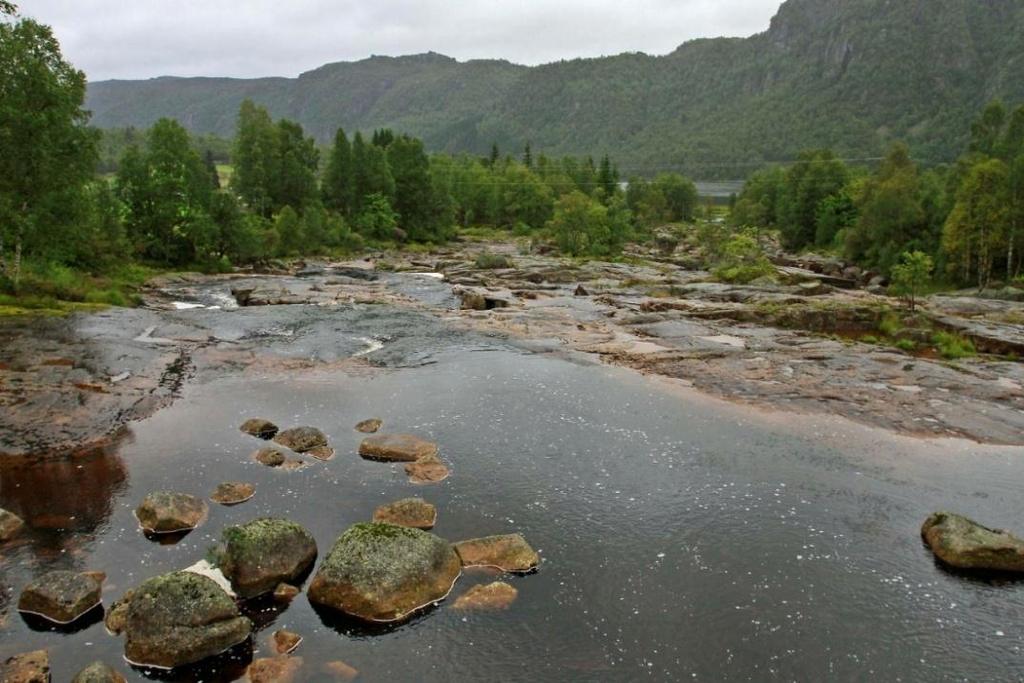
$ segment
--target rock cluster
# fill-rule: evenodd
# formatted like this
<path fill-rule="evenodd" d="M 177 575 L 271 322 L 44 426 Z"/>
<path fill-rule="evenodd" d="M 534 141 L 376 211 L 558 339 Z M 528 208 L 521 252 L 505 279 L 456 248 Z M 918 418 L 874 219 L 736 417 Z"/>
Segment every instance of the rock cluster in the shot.
<path fill-rule="evenodd" d="M 371 436 L 363 440 L 359 448 L 359 454 L 366 459 L 388 462 L 406 462 L 405 470 L 413 483 L 434 483 L 442 481 L 449 476 L 449 469 L 440 459 L 438 455 L 439 450 L 436 444 L 416 436 L 407 434 L 388 434 Z"/>

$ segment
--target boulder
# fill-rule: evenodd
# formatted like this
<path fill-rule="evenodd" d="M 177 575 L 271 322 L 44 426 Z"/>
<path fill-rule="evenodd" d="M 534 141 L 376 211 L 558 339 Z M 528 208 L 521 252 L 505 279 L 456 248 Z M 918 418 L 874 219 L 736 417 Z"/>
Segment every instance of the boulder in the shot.
<path fill-rule="evenodd" d="M 0 680 L 4 683 L 50 683 L 51 677 L 48 655 L 46 650 L 39 650 L 15 655 L 5 660 L 0 666 Z"/>
<path fill-rule="evenodd" d="M 246 671 L 246 680 L 250 683 L 293 683 L 304 663 L 302 657 L 276 656 L 278 657 L 258 659 L 252 662 Z"/>
<path fill-rule="evenodd" d="M 84 668 L 72 679 L 72 683 L 126 683 L 125 677 L 101 661 L 96 661 Z"/>
<path fill-rule="evenodd" d="M 187 572 L 174 572 L 150 579 L 137 588 L 129 603 L 126 627 L 125 658 L 134 665 L 169 669 L 195 663 L 219 654 L 245 641 L 250 637 L 252 625 L 249 619 L 241 615 L 233 599 L 209 578 Z"/>
<path fill-rule="evenodd" d="M 335 455 L 335 450 L 329 446 L 318 446 L 307 451 L 305 454 L 322 461 L 330 461 Z"/>
<path fill-rule="evenodd" d="M 109 632 L 114 635 L 120 635 L 125 629 L 127 625 L 128 611 L 130 602 L 135 593 L 135 589 L 129 589 L 122 597 L 111 604 L 104 617 L 104 625 Z"/>
<path fill-rule="evenodd" d="M 242 432 L 261 439 L 268 440 L 272 439 L 279 432 L 279 428 L 273 423 L 264 419 L 256 418 L 248 420 L 242 424 L 240 428 Z"/>
<path fill-rule="evenodd" d="M 253 497 L 255 493 L 255 486 L 251 484 L 239 482 L 227 482 L 219 484 L 211 496 L 211 500 L 222 505 L 231 506 L 239 504 L 247 501 Z"/>
<path fill-rule="evenodd" d="M 287 583 L 280 583 L 274 590 L 273 595 L 274 599 L 280 602 L 289 602 L 299 595 L 300 591 L 297 587 Z"/>
<path fill-rule="evenodd" d="M 457 610 L 468 610 L 491 611 L 507 609 L 517 598 L 518 592 L 516 588 L 505 582 L 495 582 L 490 584 L 474 586 L 454 602 L 453 608 Z"/>
<path fill-rule="evenodd" d="M 1013 572 L 1024 572 L 1024 541 L 1004 531 L 985 527 L 965 517 L 947 512 L 938 512 L 930 516 L 921 528 L 922 537 L 937 557 L 948 565 L 961 569 L 990 570 Z"/>
<path fill-rule="evenodd" d="M 390 462 L 414 462 L 423 458 L 436 457 L 438 453 L 438 448 L 436 444 L 415 436 L 406 434 L 372 436 L 363 440 L 359 448 L 359 453 L 363 458 Z"/>
<path fill-rule="evenodd" d="M 375 511 L 373 517 L 374 522 L 384 523 L 418 529 L 432 529 L 436 522 L 437 512 L 436 507 L 420 498 L 410 498 L 379 506 Z"/>
<path fill-rule="evenodd" d="M 381 419 L 375 418 L 371 418 L 360 422 L 356 425 L 355 429 L 361 433 L 372 434 L 378 432 L 383 423 Z"/>
<path fill-rule="evenodd" d="M 60 624 L 69 624 L 101 604 L 102 583 L 92 576 L 68 571 L 51 571 L 39 577 L 24 588 L 18 602 L 18 611 L 40 616 Z"/>
<path fill-rule="evenodd" d="M 309 601 L 367 621 L 386 622 L 403 620 L 416 611 L 446 597 L 461 572 L 459 559 L 448 543 L 433 534 L 419 530 L 379 523 L 365 523 L 352 526 L 338 539 L 318 570 L 308 590 Z"/>
<path fill-rule="evenodd" d="M 284 464 L 286 460 L 285 454 L 276 448 L 264 448 L 255 452 L 252 457 L 257 462 L 269 467 L 278 467 Z"/>
<path fill-rule="evenodd" d="M 311 566 L 317 555 L 317 546 L 311 534 L 297 523 L 281 519 L 258 519 L 244 525 L 229 527 L 222 532 L 223 551 L 218 565 L 241 598 L 251 598 L 273 591 L 281 582 L 292 582 L 301 577 Z"/>
<path fill-rule="evenodd" d="M 299 453 L 310 451 L 316 448 L 329 445 L 327 438 L 320 430 L 307 426 L 303 426 L 286 430 L 277 434 L 273 440 L 280 445 Z"/>
<path fill-rule="evenodd" d="M 273 644 L 275 649 L 278 654 L 288 654 L 294 651 L 302 641 L 302 637 L 296 633 L 285 630 L 278 630 L 273 635 Z"/>
<path fill-rule="evenodd" d="M 21 532 L 25 525 L 24 521 L 18 516 L 4 509 L 0 508 L 0 543 L 6 542 L 12 539 Z"/>
<path fill-rule="evenodd" d="M 145 531 L 158 534 L 179 532 L 192 530 L 201 524 L 206 518 L 208 511 L 207 505 L 203 500 L 188 494 L 165 491 L 159 491 L 148 494 L 135 512 L 137 518 L 141 526 Z"/>
<path fill-rule="evenodd" d="M 473 539 L 457 543 L 453 546 L 464 567 L 477 566 L 485 566 L 496 567 L 507 572 L 525 573 L 536 569 L 540 560 L 538 553 L 530 546 L 521 534 L 509 534 Z"/>

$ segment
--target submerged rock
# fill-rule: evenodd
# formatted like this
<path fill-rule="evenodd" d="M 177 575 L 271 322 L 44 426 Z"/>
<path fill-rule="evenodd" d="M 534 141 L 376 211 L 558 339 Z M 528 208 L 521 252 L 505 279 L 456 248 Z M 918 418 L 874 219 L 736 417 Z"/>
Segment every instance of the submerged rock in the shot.
<path fill-rule="evenodd" d="M 335 680 L 348 682 L 353 681 L 359 676 L 359 671 L 345 662 L 338 660 L 325 663 L 321 670 L 330 676 Z"/>
<path fill-rule="evenodd" d="M 73 679 L 71 683 L 126 683 L 125 677 L 101 661 L 97 661 L 92 663 L 80 671 Z"/>
<path fill-rule="evenodd" d="M 363 433 L 372 434 L 378 432 L 383 423 L 381 419 L 373 418 L 359 422 L 355 427 L 356 431 Z"/>
<path fill-rule="evenodd" d="M 252 457 L 257 462 L 269 467 L 278 467 L 284 464 L 286 460 L 285 454 L 276 448 L 264 448 L 255 452 Z"/>
<path fill-rule="evenodd" d="M 12 539 L 21 532 L 25 524 L 23 520 L 18 516 L 4 509 L 0 508 L 0 543 L 8 541 Z"/>
<path fill-rule="evenodd" d="M 405 470 L 412 483 L 417 484 L 422 484 L 437 483 L 446 479 L 450 474 L 448 467 L 436 456 L 428 456 L 411 463 L 405 464 Z"/>
<path fill-rule="evenodd" d="M 335 450 L 329 446 L 318 446 L 305 452 L 305 454 L 322 461 L 330 461 L 335 455 Z"/>
<path fill-rule="evenodd" d="M 522 535 L 514 534 L 493 536 L 463 541 L 455 544 L 454 548 L 464 567 L 477 566 L 491 566 L 510 572 L 524 573 L 534 570 L 539 564 L 540 558 L 536 551 L 530 546 Z"/>
<path fill-rule="evenodd" d="M 51 683 L 51 674 L 47 650 L 38 650 L 31 652 L 15 655 L 5 660 L 0 666 L 0 680 L 4 683 Z"/>
<path fill-rule="evenodd" d="M 149 493 L 136 510 L 136 517 L 144 530 L 157 534 L 181 532 L 194 529 L 206 518 L 208 511 L 206 503 L 202 500 L 189 494 L 165 491 Z"/>
<path fill-rule="evenodd" d="M 292 652 L 296 649 L 303 639 L 299 634 L 285 630 L 278 630 L 273 635 L 273 644 L 278 654 L 288 654 Z"/>
<path fill-rule="evenodd" d="M 963 516 L 945 512 L 932 514 L 925 522 L 921 531 L 923 538 L 937 557 L 947 564 L 957 568 L 1017 572 L 1024 572 L 1024 542 L 1005 531 L 985 527 Z"/>
<path fill-rule="evenodd" d="M 424 458 L 436 457 L 438 453 L 438 448 L 436 444 L 415 436 L 406 434 L 396 434 L 392 435 L 381 435 L 369 437 L 363 440 L 359 448 L 359 453 L 363 458 L 391 462 L 414 462 Z"/>
<path fill-rule="evenodd" d="M 436 522 L 437 512 L 436 507 L 420 498 L 408 498 L 378 507 L 375 511 L 373 517 L 374 522 L 384 523 L 425 530 L 433 528 Z"/>
<path fill-rule="evenodd" d="M 402 620 L 418 610 L 442 599 L 448 594 L 461 571 L 458 557 L 446 541 L 428 532 L 386 524 L 366 523 L 352 526 L 338 539 L 318 570 L 308 591 L 310 601 L 367 621 L 386 622 Z"/>
<path fill-rule="evenodd" d="M 298 453 L 303 453 L 321 447 L 327 446 L 328 442 L 327 437 L 318 429 L 307 426 L 303 426 L 286 430 L 277 434 L 273 440 L 277 443 Z"/>
<path fill-rule="evenodd" d="M 287 583 L 280 583 L 275 589 L 273 593 L 274 599 L 280 602 L 289 602 L 299 595 L 300 591 L 299 588 Z"/>
<path fill-rule="evenodd" d="M 255 493 L 255 486 L 251 484 L 239 482 L 226 482 L 219 485 L 211 495 L 211 499 L 215 502 L 227 506 L 233 506 L 247 501 L 253 497 Z"/>
<path fill-rule="evenodd" d="M 458 610 L 478 610 L 482 611 L 507 609 L 517 598 L 518 592 L 516 588 L 505 582 L 495 582 L 490 584 L 474 586 L 455 601 L 453 607 Z"/>
<path fill-rule="evenodd" d="M 244 598 L 251 598 L 274 590 L 281 582 L 292 582 L 304 574 L 311 566 L 317 555 L 317 546 L 311 534 L 297 523 L 281 519 L 258 519 L 244 525 L 225 528 L 223 535 L 223 554 L 219 564 L 221 569 L 239 595 Z"/>
<path fill-rule="evenodd" d="M 131 663 L 137 665 L 170 668 L 191 664 L 221 653 L 247 640 L 251 633 L 252 625 L 248 618 L 241 616 L 234 600 L 209 578 L 187 572 L 175 572 L 150 579 L 137 588 L 129 603 L 126 628 L 125 657 Z"/>
<path fill-rule="evenodd" d="M 277 434 L 279 430 L 278 426 L 268 420 L 256 418 L 248 420 L 241 425 L 240 430 L 245 433 L 258 438 L 266 440 L 270 440 Z"/>
<path fill-rule="evenodd" d="M 246 678 L 249 683 L 292 683 L 295 679 L 304 662 L 301 657 L 282 656 L 259 659 L 252 662 L 246 671 Z"/>
<path fill-rule="evenodd" d="M 68 571 L 51 571 L 39 577 L 24 588 L 18 602 L 18 611 L 40 616 L 60 624 L 67 624 L 76 620 L 99 605 L 101 601 L 102 584 L 92 576 Z"/>

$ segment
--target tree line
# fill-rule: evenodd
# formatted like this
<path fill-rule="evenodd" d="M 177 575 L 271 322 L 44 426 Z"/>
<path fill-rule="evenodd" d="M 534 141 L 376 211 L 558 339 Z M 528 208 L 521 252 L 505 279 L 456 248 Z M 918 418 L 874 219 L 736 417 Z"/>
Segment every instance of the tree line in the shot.
<path fill-rule="evenodd" d="M 896 142 L 874 173 L 846 165 L 830 150 L 807 151 L 788 169 L 773 168 L 754 173 L 735 203 L 732 220 L 735 224 L 778 228 L 785 248 L 796 251 L 813 248 L 832 250 L 861 265 L 886 273 L 905 274 L 911 260 L 917 273 L 930 268 L 920 257 L 925 256 L 948 280 L 985 287 L 998 278 L 1009 280 L 1021 277 L 1024 256 L 1024 105 L 1011 111 L 998 101 L 988 105 L 972 126 L 969 147 L 955 164 L 924 170 L 914 162 L 906 145 Z"/>

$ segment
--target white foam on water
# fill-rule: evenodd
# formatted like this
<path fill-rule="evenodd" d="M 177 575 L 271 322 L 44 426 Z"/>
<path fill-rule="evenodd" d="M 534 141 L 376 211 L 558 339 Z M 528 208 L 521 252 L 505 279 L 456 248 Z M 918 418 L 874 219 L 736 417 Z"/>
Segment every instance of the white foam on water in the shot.
<path fill-rule="evenodd" d="M 177 310 L 182 310 L 201 309 L 206 307 L 202 304 L 186 302 L 180 302 L 176 301 L 171 304 Z"/>
<path fill-rule="evenodd" d="M 353 357 L 359 357 L 368 355 L 384 347 L 384 343 L 378 340 L 369 338 L 359 338 L 359 340 L 367 344 L 367 348 L 353 355 Z"/>

